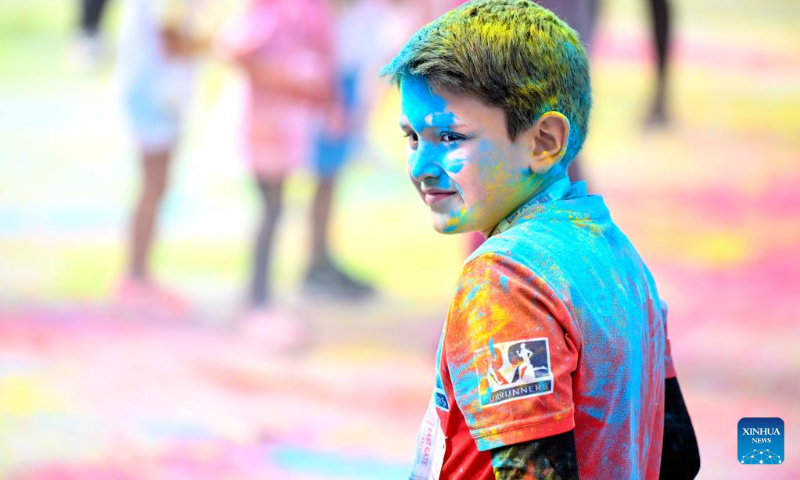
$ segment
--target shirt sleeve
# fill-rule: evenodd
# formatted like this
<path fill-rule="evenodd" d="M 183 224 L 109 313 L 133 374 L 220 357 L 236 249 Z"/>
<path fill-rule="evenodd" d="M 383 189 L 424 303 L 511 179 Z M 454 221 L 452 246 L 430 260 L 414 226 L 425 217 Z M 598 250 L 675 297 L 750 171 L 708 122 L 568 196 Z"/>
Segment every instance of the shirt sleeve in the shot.
<path fill-rule="evenodd" d="M 487 253 L 475 258 L 465 265 L 448 316 L 443 354 L 445 355 L 454 397 L 479 450 L 487 450 L 564 433 L 575 427 L 572 385 L 572 375 L 578 364 L 580 336 L 570 311 L 544 280 L 530 269 L 501 254 Z"/>
<path fill-rule="evenodd" d="M 665 359 L 665 379 L 677 378 L 677 374 L 675 369 L 671 352 L 671 347 L 667 320 L 668 314 L 668 306 L 666 302 L 662 300 L 660 300 L 661 313 L 664 321 L 665 345 L 664 355 Z"/>

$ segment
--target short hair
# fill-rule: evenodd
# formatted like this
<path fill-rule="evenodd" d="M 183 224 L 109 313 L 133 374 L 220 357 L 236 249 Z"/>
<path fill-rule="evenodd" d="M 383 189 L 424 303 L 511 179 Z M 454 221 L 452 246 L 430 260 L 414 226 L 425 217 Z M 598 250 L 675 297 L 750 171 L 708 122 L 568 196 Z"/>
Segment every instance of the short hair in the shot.
<path fill-rule="evenodd" d="M 580 150 L 586 137 L 592 100 L 587 54 L 576 32 L 550 11 L 529 0 L 474 0 L 448 12 L 416 32 L 391 62 L 382 69 L 381 76 L 390 76 L 393 83 L 399 84 L 406 75 L 423 76 L 433 88 L 476 96 L 487 104 L 505 110 L 507 132 L 512 141 L 523 131 L 532 126 L 541 115 L 549 111 L 559 111 L 570 121 L 570 132 L 564 160 L 569 163 Z"/>

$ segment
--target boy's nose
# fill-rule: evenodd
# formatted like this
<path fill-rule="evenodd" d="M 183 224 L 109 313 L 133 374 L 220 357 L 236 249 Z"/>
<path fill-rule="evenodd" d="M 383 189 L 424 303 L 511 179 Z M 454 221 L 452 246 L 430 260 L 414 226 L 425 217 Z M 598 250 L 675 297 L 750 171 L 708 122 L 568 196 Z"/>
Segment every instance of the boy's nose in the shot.
<path fill-rule="evenodd" d="M 427 152 L 420 150 L 409 156 L 409 174 L 414 180 L 421 183 L 425 178 L 437 178 L 443 174 L 443 170 L 437 161 Z"/>

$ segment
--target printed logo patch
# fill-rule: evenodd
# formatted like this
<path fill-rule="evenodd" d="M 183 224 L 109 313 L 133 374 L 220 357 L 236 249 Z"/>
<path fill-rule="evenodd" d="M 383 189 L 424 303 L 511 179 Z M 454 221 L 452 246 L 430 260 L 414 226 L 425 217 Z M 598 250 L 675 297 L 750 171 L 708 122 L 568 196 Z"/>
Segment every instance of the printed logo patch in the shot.
<path fill-rule="evenodd" d="M 479 378 L 479 394 L 481 406 L 491 406 L 526 397 L 551 393 L 553 389 L 553 380 L 550 364 L 549 345 L 547 337 L 491 344 L 487 347 L 474 352 L 474 359 Z"/>
<path fill-rule="evenodd" d="M 738 459 L 741 464 L 764 465 L 782 464 L 784 460 L 784 423 L 781 418 L 742 418 L 737 424 L 738 442 Z"/>

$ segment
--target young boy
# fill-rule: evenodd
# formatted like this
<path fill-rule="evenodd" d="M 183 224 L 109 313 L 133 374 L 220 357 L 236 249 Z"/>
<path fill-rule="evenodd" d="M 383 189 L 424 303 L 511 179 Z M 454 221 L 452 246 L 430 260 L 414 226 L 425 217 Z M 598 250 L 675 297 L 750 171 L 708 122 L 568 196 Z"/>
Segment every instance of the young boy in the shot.
<path fill-rule="evenodd" d="M 482 232 L 488 240 L 466 260 L 444 327 L 437 355 L 438 370 L 431 406 L 421 431 L 412 478 L 504 479 L 509 478 L 692 478 L 700 468 L 695 436 L 671 365 L 665 315 L 652 277 L 631 244 L 612 221 L 601 197 L 587 196 L 584 182 L 571 184 L 565 172 L 584 142 L 592 100 L 586 54 L 574 31 L 549 11 L 527 0 L 476 0 L 449 12 L 416 33 L 383 72 L 399 85 L 402 98 L 401 126 L 409 139 L 408 171 L 412 181 L 430 210 L 433 227 L 441 233 Z"/>

